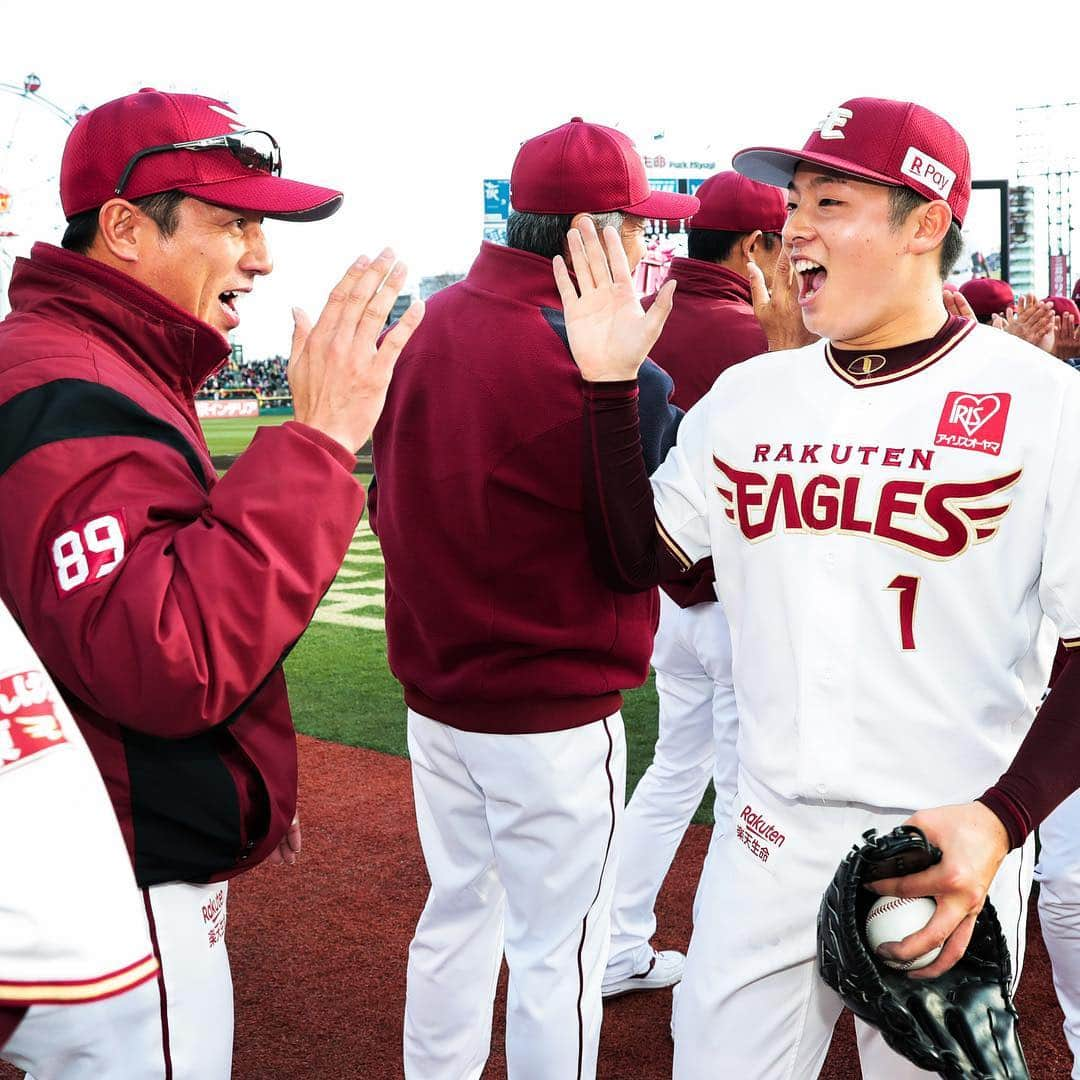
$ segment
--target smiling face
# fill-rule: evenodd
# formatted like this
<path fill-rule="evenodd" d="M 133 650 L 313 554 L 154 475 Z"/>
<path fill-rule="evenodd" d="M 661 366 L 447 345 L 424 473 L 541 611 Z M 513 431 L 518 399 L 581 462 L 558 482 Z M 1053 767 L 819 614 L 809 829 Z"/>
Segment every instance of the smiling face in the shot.
<path fill-rule="evenodd" d="M 215 206 L 193 198 L 186 198 L 178 207 L 178 228 L 168 237 L 158 232 L 155 242 L 145 244 L 139 255 L 137 277 L 183 309 L 225 334 L 238 327 L 240 320 L 236 307 L 237 296 L 251 292 L 256 276 L 270 273 L 273 265 L 259 215 Z"/>
<path fill-rule="evenodd" d="M 890 224 L 889 188 L 805 164 L 798 167 L 789 186 L 788 217 L 783 233 L 800 283 L 799 302 L 807 329 L 840 344 L 885 346 L 904 341 L 905 328 L 912 320 L 912 307 L 918 303 L 915 275 L 905 233 Z M 899 334 L 900 341 L 890 341 Z"/>

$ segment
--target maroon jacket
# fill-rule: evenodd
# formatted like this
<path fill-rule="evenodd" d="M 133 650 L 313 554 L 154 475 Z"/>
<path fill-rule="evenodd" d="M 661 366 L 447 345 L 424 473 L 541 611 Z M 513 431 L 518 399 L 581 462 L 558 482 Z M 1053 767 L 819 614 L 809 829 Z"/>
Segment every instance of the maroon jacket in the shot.
<path fill-rule="evenodd" d="M 374 441 L 375 486 L 370 495 L 370 517 L 382 544 L 386 568 L 386 615 L 389 661 L 413 710 L 456 727 L 483 732 L 530 732 L 565 729 L 597 720 L 621 707 L 621 689 L 641 684 L 647 675 L 657 611 L 656 593 L 622 594 L 606 586 L 592 568 L 582 510 L 582 381 L 565 341 L 562 310 L 549 259 L 485 242 L 465 280 L 437 294 L 399 360 Z M 662 455 L 672 435 L 669 379 L 652 364 L 642 383 L 643 412 L 668 438 L 644 431 L 644 441 Z"/>
<path fill-rule="evenodd" d="M 722 372 L 734 364 L 768 351 L 767 339 L 753 311 L 749 281 L 726 267 L 689 258 L 674 258 L 669 273 L 677 282 L 673 309 L 650 356 L 671 376 L 675 384 L 673 403 L 686 411 L 705 395 Z M 650 307 L 654 296 L 643 299 L 643 306 Z"/>
<path fill-rule="evenodd" d="M 249 448 L 218 483 L 194 408 L 193 393 L 229 354 L 225 337 L 130 277 L 83 256 L 41 244 L 15 267 L 10 290 L 12 313 L 0 326 L 0 502 L 7 510 L 0 546 L 0 593 L 62 689 L 105 778 L 140 882 L 223 880 L 260 861 L 281 841 L 296 808 L 295 742 L 281 661 L 303 631 L 341 562 L 362 509 L 363 495 L 350 473 L 354 459 L 332 440 L 298 423 L 262 428 Z"/>

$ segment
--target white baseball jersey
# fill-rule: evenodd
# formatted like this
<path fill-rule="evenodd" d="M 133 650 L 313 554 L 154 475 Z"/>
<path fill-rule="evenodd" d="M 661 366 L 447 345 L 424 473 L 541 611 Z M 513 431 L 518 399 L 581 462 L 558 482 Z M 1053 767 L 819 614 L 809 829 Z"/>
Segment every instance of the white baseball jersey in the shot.
<path fill-rule="evenodd" d="M 158 969 L 149 938 L 146 916 L 112 806 L 90 752 L 49 677 L 7 609 L 0 605 L 0 819 L 4 824 L 0 886 L 0 1004 L 17 1006 L 87 1002 L 117 994 L 153 977 Z"/>
<path fill-rule="evenodd" d="M 1067 365 L 1001 331 L 966 322 L 916 365 L 858 383 L 824 342 L 731 367 L 684 420 L 677 445 L 652 479 L 659 527 L 675 553 L 690 563 L 713 555 L 718 592 L 731 625 L 734 675 L 740 720 L 739 757 L 745 768 L 784 796 L 912 809 L 975 798 L 1007 769 L 1030 723 L 1047 671 L 1036 644 L 1044 611 L 1067 641 L 1080 645 L 1080 381 Z M 856 373 L 875 372 L 886 360 L 873 355 L 844 360 Z"/>

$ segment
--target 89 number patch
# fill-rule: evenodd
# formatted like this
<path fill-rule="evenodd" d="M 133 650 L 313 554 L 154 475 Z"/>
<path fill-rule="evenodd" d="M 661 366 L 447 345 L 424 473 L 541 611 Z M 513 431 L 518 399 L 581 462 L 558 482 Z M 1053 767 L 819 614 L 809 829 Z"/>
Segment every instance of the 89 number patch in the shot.
<path fill-rule="evenodd" d="M 112 573 L 122 562 L 127 550 L 127 532 L 122 509 L 91 518 L 70 527 L 55 537 L 50 546 L 50 553 L 57 587 L 61 596 L 67 595 Z"/>

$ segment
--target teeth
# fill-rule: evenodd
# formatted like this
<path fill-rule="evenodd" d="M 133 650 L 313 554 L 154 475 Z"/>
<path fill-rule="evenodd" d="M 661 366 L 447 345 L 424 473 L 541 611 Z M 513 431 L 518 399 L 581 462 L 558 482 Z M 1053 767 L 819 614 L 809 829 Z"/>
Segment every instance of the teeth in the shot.
<path fill-rule="evenodd" d="M 799 273 L 803 273 L 822 268 L 821 265 L 811 260 L 803 258 L 798 258 L 793 261 L 794 270 Z"/>

